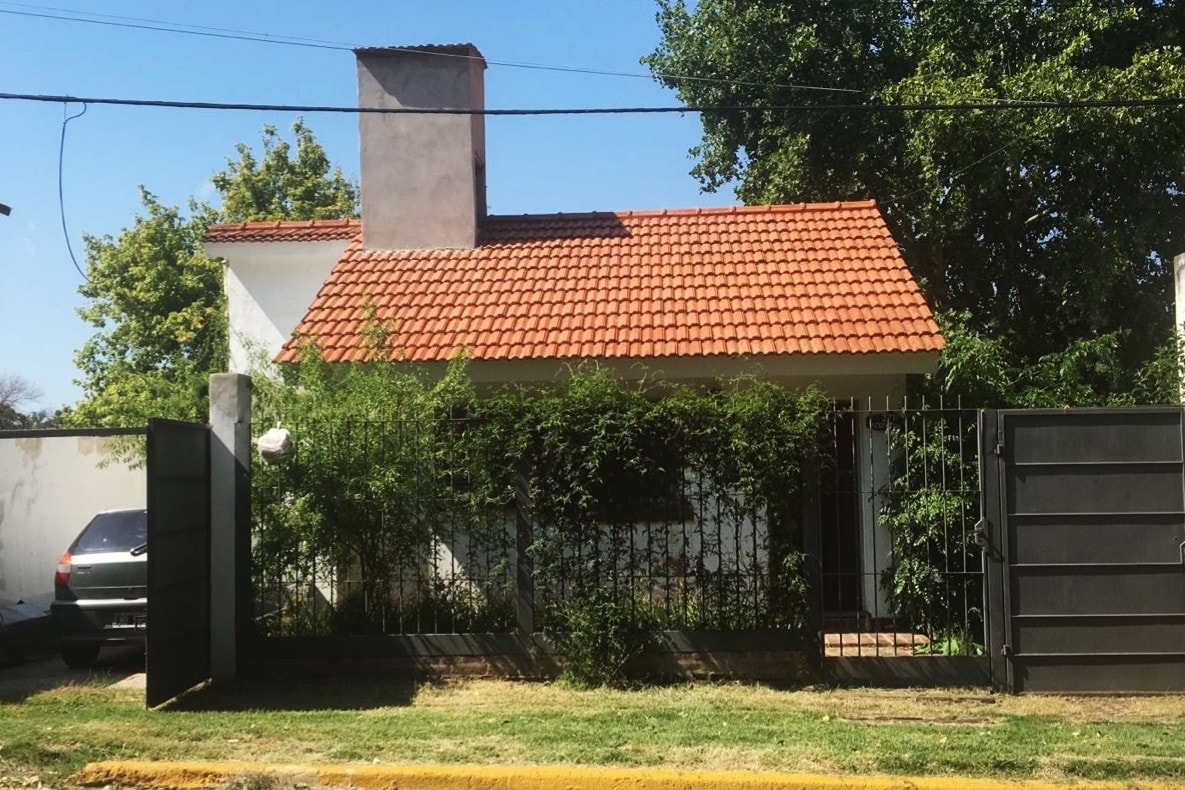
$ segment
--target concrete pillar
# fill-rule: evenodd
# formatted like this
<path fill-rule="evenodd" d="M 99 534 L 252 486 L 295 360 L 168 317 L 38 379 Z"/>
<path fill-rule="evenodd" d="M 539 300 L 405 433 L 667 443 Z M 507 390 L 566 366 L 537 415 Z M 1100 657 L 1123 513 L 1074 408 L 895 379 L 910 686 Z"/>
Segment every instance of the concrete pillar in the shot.
<path fill-rule="evenodd" d="M 249 633 L 251 608 L 249 566 L 250 534 L 250 378 L 244 374 L 212 374 L 209 383 L 211 442 L 210 450 L 211 582 L 211 627 L 210 642 L 212 679 L 216 681 L 233 681 L 238 674 L 244 634 Z"/>
<path fill-rule="evenodd" d="M 1175 324 L 1178 340 L 1178 350 L 1185 341 L 1185 252 L 1174 257 L 1173 265 L 1175 290 Z M 1185 404 L 1185 375 L 1179 383 L 1179 403 Z"/>

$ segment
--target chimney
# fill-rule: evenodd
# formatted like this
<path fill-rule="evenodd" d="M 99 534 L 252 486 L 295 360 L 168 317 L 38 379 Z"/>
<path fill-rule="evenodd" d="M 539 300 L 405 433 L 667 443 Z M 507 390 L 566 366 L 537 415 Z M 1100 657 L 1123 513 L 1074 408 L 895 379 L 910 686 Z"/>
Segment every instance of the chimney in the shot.
<path fill-rule="evenodd" d="M 378 250 L 471 248 L 477 245 L 480 221 L 485 215 L 485 153 L 484 116 L 477 114 L 402 114 L 360 113 L 362 239 L 364 248 Z M 471 43 L 462 45 L 357 49 L 359 107 L 435 109 L 484 109 L 484 57 Z"/>

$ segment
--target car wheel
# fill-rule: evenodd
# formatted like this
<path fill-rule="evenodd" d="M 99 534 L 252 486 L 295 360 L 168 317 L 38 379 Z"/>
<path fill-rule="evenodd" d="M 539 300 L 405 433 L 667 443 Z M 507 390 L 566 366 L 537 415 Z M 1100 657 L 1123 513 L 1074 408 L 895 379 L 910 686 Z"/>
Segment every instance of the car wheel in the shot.
<path fill-rule="evenodd" d="M 80 669 L 92 667 L 99 653 L 99 646 L 87 644 L 71 644 L 60 646 L 60 655 L 67 666 Z"/>

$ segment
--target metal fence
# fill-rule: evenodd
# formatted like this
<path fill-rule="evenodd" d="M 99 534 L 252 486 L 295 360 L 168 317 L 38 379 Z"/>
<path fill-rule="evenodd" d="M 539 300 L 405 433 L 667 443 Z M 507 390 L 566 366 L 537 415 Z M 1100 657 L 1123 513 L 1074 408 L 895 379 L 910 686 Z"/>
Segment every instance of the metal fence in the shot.
<path fill-rule="evenodd" d="M 982 643 L 982 568 L 972 535 L 978 511 L 975 413 L 956 402 L 852 402 L 837 403 L 824 441 L 828 459 L 805 485 L 819 495 L 803 497 L 802 511 L 774 526 L 761 501 L 749 501 L 691 469 L 675 469 L 644 501 L 590 506 L 587 517 L 554 523 L 533 519 L 530 459 L 517 469 L 491 468 L 491 460 L 468 452 L 460 438 L 473 427 L 467 420 L 358 422 L 290 427 L 303 448 L 282 467 L 256 467 L 253 488 L 253 579 L 261 630 L 271 635 L 508 633 L 524 628 L 523 601 L 529 602 L 529 629 L 561 627 L 565 607 L 604 593 L 632 607 L 637 618 L 660 630 L 797 629 L 821 621 L 829 654 L 846 656 L 976 652 Z M 814 529 L 818 557 L 803 555 Z M 309 461 L 314 444 L 319 450 L 317 465 Z"/>
<path fill-rule="evenodd" d="M 533 524 L 532 540 L 536 623 L 544 628 L 562 624 L 565 605 L 578 605 L 591 594 L 606 594 L 616 601 L 627 601 L 640 621 L 665 630 L 742 630 L 801 627 L 806 614 L 805 580 L 799 588 L 776 572 L 801 554 L 778 552 L 763 508 L 721 488 L 692 469 L 673 470 L 672 483 L 660 496 L 617 508 L 618 521 L 540 522 Z M 801 580 L 802 562 L 787 569 Z"/>
<path fill-rule="evenodd" d="M 829 441 L 834 465 L 823 471 L 820 489 L 820 600 L 826 655 L 834 656 L 974 655 L 983 651 L 983 559 L 973 533 L 979 512 L 977 413 L 957 400 L 855 400 L 836 404 Z"/>
<path fill-rule="evenodd" d="M 476 470 L 468 468 L 470 459 L 451 457 L 458 443 L 448 440 L 449 434 L 464 430 L 464 420 L 344 420 L 326 424 L 289 426 L 305 448 L 281 466 L 256 468 L 253 483 L 253 582 L 264 633 L 271 635 L 403 634 L 505 632 L 514 630 L 514 515 L 508 499 L 481 501 L 472 490 Z"/>

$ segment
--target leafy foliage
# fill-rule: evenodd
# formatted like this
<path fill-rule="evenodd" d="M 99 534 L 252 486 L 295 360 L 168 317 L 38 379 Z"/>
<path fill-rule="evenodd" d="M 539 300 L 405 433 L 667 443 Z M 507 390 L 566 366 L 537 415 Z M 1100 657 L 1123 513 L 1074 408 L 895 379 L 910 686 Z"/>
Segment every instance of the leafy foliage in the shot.
<path fill-rule="evenodd" d="M 257 425 L 283 424 L 295 434 L 299 450 L 293 463 L 255 470 L 256 588 L 286 610 L 273 629 L 283 633 L 429 632 L 515 629 L 510 607 L 516 561 L 531 562 L 537 622 L 570 656 L 573 677 L 594 684 L 614 678 L 657 628 L 797 628 L 804 624 L 809 597 L 800 521 L 802 470 L 819 462 L 819 435 L 829 403 L 816 391 L 797 396 L 761 379 L 728 382 L 712 394 L 647 382 L 625 385 L 599 367 L 576 369 L 564 384 L 548 390 L 511 390 L 489 398 L 476 399 L 461 360 L 439 382 L 430 383 L 391 363 L 331 366 L 310 349 L 291 382 L 262 381 L 255 401 Z M 528 496 L 532 534 L 526 554 L 515 560 L 512 503 L 517 486 Z M 320 604 L 308 588 L 323 586 Z M 390 358 L 378 344 L 373 359 Z"/>
<path fill-rule="evenodd" d="M 479 414 L 504 426 L 498 431 L 530 466 L 530 494 L 535 531 L 532 549 L 537 587 L 559 606 L 571 591 L 575 596 L 608 593 L 613 600 L 636 604 L 640 595 L 663 609 L 662 618 L 671 628 L 799 627 L 806 614 L 799 567 L 785 574 L 787 558 L 802 548 L 801 513 L 802 470 L 820 460 L 819 434 L 828 403 L 818 391 L 795 394 L 761 378 L 726 382 L 713 394 L 650 381 L 626 386 L 598 367 L 577 369 L 565 384 L 547 393 L 516 392 L 477 406 Z M 544 610 L 543 620 L 563 628 L 564 612 Z"/>
<path fill-rule="evenodd" d="M 299 118 L 292 126 L 296 147 L 295 157 L 290 143 L 280 137 L 274 125 L 264 125 L 262 133 L 262 157 L 258 162 L 251 148 L 242 142 L 235 146 L 240 159 L 228 161 L 227 169 L 214 175 L 212 182 L 221 195 L 220 221 L 231 222 L 283 219 L 333 219 L 358 216 L 358 188 L 344 177 L 340 168 L 332 168 L 323 147 L 317 142 L 311 130 Z"/>
<path fill-rule="evenodd" d="M 255 415 L 257 424 L 291 426 L 299 448 L 295 462 L 257 468 L 253 481 L 257 512 L 256 553 L 266 560 L 257 564 L 256 589 L 280 597 L 293 594 L 292 582 L 316 578 L 315 565 L 323 565 L 335 589 L 329 597 L 343 599 L 323 607 L 312 628 L 347 633 L 453 630 L 459 624 L 469 629 L 488 615 L 497 616 L 499 589 L 472 590 L 465 581 L 435 572 L 446 551 L 462 556 L 461 541 L 471 548 L 485 541 L 505 543 L 506 532 L 501 511 L 502 496 L 482 465 L 470 462 L 465 432 L 456 430 L 450 415 L 472 399 L 463 361 L 456 362 L 442 380 L 434 384 L 391 364 L 332 366 L 308 348 L 292 384 L 262 380 Z M 313 606 L 293 605 L 285 615 L 282 629 L 305 629 Z"/>
<path fill-rule="evenodd" d="M 1055 408 L 1176 403 L 1182 357 L 1178 342 L 1164 344 L 1131 381 L 1119 356 L 1120 332 L 1071 342 L 1066 349 L 1024 362 L 1001 341 L 972 328 L 968 315 L 955 313 L 939 317 L 947 343 L 934 376 L 915 383 L 915 402 L 929 405 L 929 410 L 907 411 L 890 426 L 890 438 L 898 461 L 881 518 L 891 533 L 894 562 L 883 582 L 898 616 L 930 633 L 932 637 L 970 650 L 982 627 L 978 590 L 961 583 L 979 571 L 980 550 L 974 541 L 973 527 L 978 515 L 976 408 Z"/>
<path fill-rule="evenodd" d="M 85 398 L 62 416 L 69 425 L 114 427 L 142 425 L 151 417 L 205 420 L 207 376 L 225 369 L 228 349 L 226 309 L 222 289 L 222 266 L 206 255 L 201 241 L 212 222 L 263 219 L 303 219 L 351 216 L 357 212 L 356 189 L 337 171 L 330 172 L 324 151 L 301 121 L 292 126 L 296 137 L 296 156 L 270 125 L 263 129 L 263 160 L 257 163 L 247 145 L 238 145 L 239 159 L 212 178 L 222 198 L 221 210 L 191 201 L 188 212 L 161 203 L 148 190 L 140 189 L 145 212 L 117 236 L 86 236 L 88 280 L 78 290 L 89 301 L 78 313 L 97 330 L 75 355 Z"/>
<path fill-rule="evenodd" d="M 579 688 L 593 688 L 616 684 L 623 680 L 628 662 L 656 642 L 656 631 L 662 624 L 648 601 L 637 602 L 602 587 L 593 587 L 585 593 L 561 603 L 558 608 L 558 623 L 552 634 L 557 648 L 564 658 L 562 678 Z"/>
<path fill-rule="evenodd" d="M 888 425 L 890 453 L 898 459 L 880 516 L 891 537 L 893 562 L 882 578 L 893 613 L 901 625 L 927 633 L 933 644 L 945 642 L 973 650 L 983 635 L 982 588 L 982 562 L 973 531 L 978 512 L 977 423 L 974 410 L 936 408 L 905 411 Z"/>
<path fill-rule="evenodd" d="M 185 218 L 177 207 L 162 206 L 152 194 L 142 189 L 141 198 L 147 212 L 116 238 L 87 236 L 88 280 L 78 291 L 90 301 L 78 313 L 99 331 L 76 353 L 75 360 L 84 378 L 80 381 L 87 395 L 68 416 L 69 423 L 80 426 L 114 426 L 143 425 L 149 417 L 161 416 L 192 420 L 202 418 L 207 374 L 224 369 L 226 354 L 226 318 L 221 289 L 222 267 L 204 254 L 201 242 L 212 216 L 209 211 L 198 211 Z"/>

